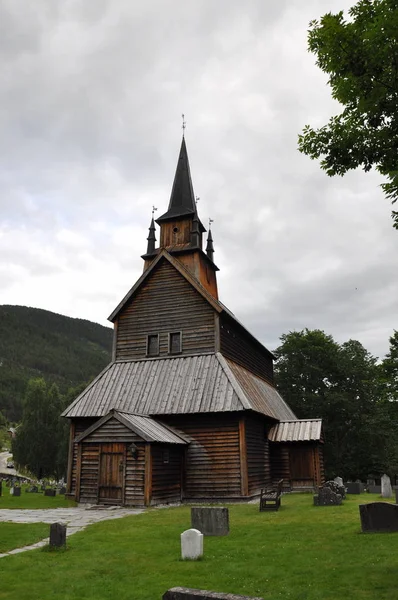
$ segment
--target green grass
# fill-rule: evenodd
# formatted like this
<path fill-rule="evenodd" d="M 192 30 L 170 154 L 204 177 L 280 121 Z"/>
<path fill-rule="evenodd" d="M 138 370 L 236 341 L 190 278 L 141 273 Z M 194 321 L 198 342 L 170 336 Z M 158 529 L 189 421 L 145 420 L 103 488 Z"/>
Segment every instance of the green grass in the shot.
<path fill-rule="evenodd" d="M 312 507 L 312 495 L 297 495 L 283 496 L 280 512 L 259 513 L 257 504 L 230 506 L 230 535 L 225 537 L 206 537 L 204 541 L 204 560 L 196 562 L 180 560 L 180 533 L 190 527 L 190 507 L 146 511 L 140 515 L 97 524 L 69 538 L 67 552 L 51 553 L 38 550 L 0 559 L 1 578 L 0 599 L 17 600 L 24 598 L 46 600 L 55 597 L 60 600 L 159 600 L 167 589 L 176 585 L 256 596 L 271 600 L 282 598 L 290 600 L 396 600 L 398 584 L 398 534 L 361 534 L 358 504 L 381 499 L 370 495 L 352 496 L 339 507 Z"/>
<path fill-rule="evenodd" d="M 25 524 L 5 522 L 6 523 L 0 523 L 0 553 L 4 553 L 14 549 L 33 544 L 49 536 L 49 525 L 42 523 Z"/>
<path fill-rule="evenodd" d="M 54 497 L 50 497 L 46 496 L 42 493 L 26 493 L 25 490 L 28 486 L 22 485 L 21 496 L 17 497 L 10 494 L 10 488 L 6 487 L 5 482 L 3 480 L 2 489 L 2 495 L 0 498 L 0 509 L 38 509 L 55 508 L 76 506 L 76 504 L 73 500 L 67 499 L 62 495 L 58 495 Z"/>

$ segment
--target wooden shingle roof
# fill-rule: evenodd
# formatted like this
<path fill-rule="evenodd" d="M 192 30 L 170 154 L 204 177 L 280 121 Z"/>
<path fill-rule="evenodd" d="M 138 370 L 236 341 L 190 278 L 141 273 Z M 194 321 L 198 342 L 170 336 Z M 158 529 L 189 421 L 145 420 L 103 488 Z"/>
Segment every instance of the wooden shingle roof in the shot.
<path fill-rule="evenodd" d="M 296 420 L 282 421 L 272 427 L 268 435 L 269 442 L 294 442 L 317 441 L 321 441 L 322 435 L 322 419 L 304 419 L 300 420 Z"/>
<path fill-rule="evenodd" d="M 277 420 L 296 419 L 294 414 L 273 386 L 240 366 L 225 358 L 219 353 L 202 355 L 111 363 L 78 397 L 62 414 L 66 417 L 101 417 L 107 414 L 112 408 L 122 412 L 144 415 L 187 414 L 252 410 Z"/>

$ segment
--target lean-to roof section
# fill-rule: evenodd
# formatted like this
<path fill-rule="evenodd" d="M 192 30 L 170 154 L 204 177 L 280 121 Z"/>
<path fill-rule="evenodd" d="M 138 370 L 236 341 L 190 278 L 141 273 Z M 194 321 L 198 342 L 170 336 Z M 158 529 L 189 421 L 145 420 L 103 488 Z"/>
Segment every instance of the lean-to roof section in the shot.
<path fill-rule="evenodd" d="M 321 441 L 322 431 L 322 419 L 308 419 L 306 420 L 282 421 L 271 428 L 268 437 L 269 441 L 274 442 L 294 442 L 317 441 Z"/>

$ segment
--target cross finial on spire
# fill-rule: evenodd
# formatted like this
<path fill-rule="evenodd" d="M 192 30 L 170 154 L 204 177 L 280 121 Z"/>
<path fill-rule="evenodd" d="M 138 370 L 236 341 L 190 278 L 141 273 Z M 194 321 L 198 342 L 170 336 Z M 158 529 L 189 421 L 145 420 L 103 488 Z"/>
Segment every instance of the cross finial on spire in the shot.
<path fill-rule="evenodd" d="M 185 135 L 186 123 L 185 119 L 185 115 L 183 113 L 182 115 L 182 122 L 183 138 Z"/>
<path fill-rule="evenodd" d="M 200 197 L 197 196 L 195 199 L 195 204 L 197 205 L 200 200 Z"/>
<path fill-rule="evenodd" d="M 152 209 L 152 219 L 154 216 L 155 211 L 159 210 L 157 208 L 157 206 L 156 208 L 153 204 Z"/>
<path fill-rule="evenodd" d="M 211 229 L 211 225 L 214 221 L 214 219 L 209 218 L 209 231 Z"/>

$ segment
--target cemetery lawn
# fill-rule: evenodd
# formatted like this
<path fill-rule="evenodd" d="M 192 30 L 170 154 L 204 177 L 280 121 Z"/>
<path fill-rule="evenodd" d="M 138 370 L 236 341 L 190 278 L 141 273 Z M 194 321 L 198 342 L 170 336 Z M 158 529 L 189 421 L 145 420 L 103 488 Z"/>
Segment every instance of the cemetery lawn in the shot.
<path fill-rule="evenodd" d="M 181 586 L 262 597 L 267 600 L 281 598 L 291 600 L 396 600 L 398 585 L 398 534 L 361 534 L 358 504 L 382 499 L 375 495 L 350 496 L 341 507 L 313 507 L 311 494 L 283 495 L 280 511 L 259 513 L 258 504 L 230 505 L 230 535 L 223 537 L 205 537 L 204 542 L 204 559 L 196 562 L 180 560 L 180 533 L 190 527 L 190 507 L 149 510 L 139 515 L 96 524 L 68 538 L 66 552 L 32 551 L 0 559 L 1 579 L 0 600 L 49 600 L 55 597 L 60 600 L 161 600 L 163 593 L 171 587 Z"/>
<path fill-rule="evenodd" d="M 5 522 L 0 522 L 0 553 L 4 553 L 14 549 L 33 544 L 48 537 L 49 533 L 49 525 L 42 523 L 25 524 Z"/>
<path fill-rule="evenodd" d="M 44 496 L 44 493 L 26 493 L 25 490 L 28 486 L 26 485 L 22 486 L 21 496 L 17 497 L 12 496 L 9 492 L 9 488 L 7 488 L 3 481 L 2 492 L 2 496 L 0 496 L 0 509 L 37 509 L 60 508 L 76 506 L 76 503 L 72 500 L 66 499 L 64 495 L 59 495 L 52 497 Z"/>

